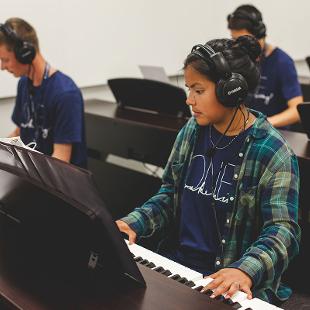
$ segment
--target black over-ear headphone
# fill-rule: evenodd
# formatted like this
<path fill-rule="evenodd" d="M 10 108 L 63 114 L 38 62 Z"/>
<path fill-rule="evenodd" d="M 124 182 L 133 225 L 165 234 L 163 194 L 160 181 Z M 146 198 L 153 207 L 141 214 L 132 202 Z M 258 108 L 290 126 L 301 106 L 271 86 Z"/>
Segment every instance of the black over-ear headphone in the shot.
<path fill-rule="evenodd" d="M 228 23 L 232 18 L 239 19 L 244 19 L 250 21 L 253 26 L 252 29 L 253 35 L 258 39 L 264 38 L 266 35 L 266 27 L 262 20 L 262 18 L 260 14 L 256 14 L 255 12 L 247 12 L 240 9 L 239 11 L 238 9 L 233 13 L 228 15 L 227 17 Z"/>
<path fill-rule="evenodd" d="M 237 73 L 231 72 L 229 65 L 221 52 L 215 52 L 212 47 L 207 44 L 203 45 L 199 44 L 193 47 L 191 53 L 195 54 L 201 58 L 210 65 L 213 66 L 219 79 L 216 83 L 216 95 L 218 99 L 224 106 L 229 107 L 235 107 L 239 105 L 243 102 L 246 97 L 248 93 L 248 85 L 245 79 L 241 74 Z"/>
<path fill-rule="evenodd" d="M 9 26 L 5 24 L 0 24 L 0 30 L 10 42 L 12 42 L 14 47 L 13 49 L 15 56 L 18 61 L 19 62 L 23 64 L 31 64 L 36 54 L 36 50 L 34 46 L 29 42 L 25 41 L 18 37 L 15 31 Z"/>

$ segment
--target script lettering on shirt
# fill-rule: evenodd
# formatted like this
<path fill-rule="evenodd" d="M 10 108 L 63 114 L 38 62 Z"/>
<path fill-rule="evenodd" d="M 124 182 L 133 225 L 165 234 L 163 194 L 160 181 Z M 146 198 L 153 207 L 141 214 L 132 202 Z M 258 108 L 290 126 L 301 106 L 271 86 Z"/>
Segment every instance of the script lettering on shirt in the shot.
<path fill-rule="evenodd" d="M 19 125 L 23 128 L 34 128 L 33 121 L 33 120 L 31 117 L 28 122 L 24 123 L 22 123 Z"/>
<path fill-rule="evenodd" d="M 263 84 L 258 86 L 254 94 L 253 95 L 256 100 L 261 100 L 265 106 L 267 106 L 269 105 L 271 100 L 274 98 L 274 94 L 273 92 L 267 93 L 267 89 L 266 86 L 263 85 L 267 83 L 268 79 L 267 76 L 261 76 L 261 80 L 265 82 Z"/>
<path fill-rule="evenodd" d="M 274 96 L 274 95 L 272 92 L 269 96 L 264 94 L 256 93 L 254 95 L 255 100 L 256 99 L 258 99 L 264 101 L 265 106 L 266 105 L 269 105 L 270 102 Z"/>
<path fill-rule="evenodd" d="M 232 185 L 231 177 L 233 173 L 232 172 L 235 166 L 235 165 L 226 162 L 222 162 L 220 166 L 220 172 L 218 173 L 214 176 L 214 169 L 212 157 L 207 167 L 206 157 L 202 155 L 197 155 L 193 157 L 192 162 L 196 160 L 202 161 L 200 164 L 203 168 L 201 172 L 201 176 L 198 177 L 198 184 L 190 184 L 186 183 L 183 189 L 187 189 L 193 192 L 197 192 L 198 195 L 202 195 L 209 196 L 213 195 L 215 200 L 218 200 L 224 203 L 228 203 L 227 190 L 223 190 L 223 187 L 228 185 L 228 186 Z M 210 185 L 214 177 L 216 177 L 214 189 L 212 194 L 212 189 Z"/>

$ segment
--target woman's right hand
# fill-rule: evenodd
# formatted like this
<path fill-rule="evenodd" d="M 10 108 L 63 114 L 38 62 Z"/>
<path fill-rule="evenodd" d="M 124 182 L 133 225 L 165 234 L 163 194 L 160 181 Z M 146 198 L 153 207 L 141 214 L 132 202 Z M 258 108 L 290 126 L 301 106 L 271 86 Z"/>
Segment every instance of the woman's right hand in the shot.
<path fill-rule="evenodd" d="M 136 242 L 137 235 L 135 231 L 130 228 L 128 224 L 123 221 L 119 220 L 117 220 L 116 223 L 120 231 L 128 235 L 129 240 L 129 244 L 132 244 Z"/>

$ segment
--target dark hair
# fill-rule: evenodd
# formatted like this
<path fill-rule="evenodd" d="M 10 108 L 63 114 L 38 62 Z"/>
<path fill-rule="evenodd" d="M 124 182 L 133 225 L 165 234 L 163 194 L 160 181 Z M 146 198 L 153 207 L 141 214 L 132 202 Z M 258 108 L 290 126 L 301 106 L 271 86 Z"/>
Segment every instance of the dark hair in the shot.
<path fill-rule="evenodd" d="M 228 28 L 232 30 L 238 30 L 245 29 L 254 36 L 258 39 L 264 38 L 266 35 L 266 27 L 263 21 L 261 12 L 257 8 L 252 5 L 242 5 L 238 7 L 233 13 L 228 15 L 227 19 L 228 23 Z"/>
<path fill-rule="evenodd" d="M 230 68 L 231 72 L 239 73 L 244 77 L 248 85 L 249 91 L 253 91 L 259 83 L 260 77 L 260 73 L 257 60 L 261 53 L 261 47 L 257 40 L 251 36 L 241 36 L 235 40 L 231 39 L 217 39 L 209 41 L 206 44 L 212 47 L 215 52 L 221 52 L 223 55 Z M 215 83 L 221 78 L 218 74 L 214 65 L 210 59 L 205 61 L 195 53 L 190 53 L 184 61 L 184 70 L 190 65 L 197 71 Z"/>
<path fill-rule="evenodd" d="M 5 23 L 5 27 L 6 26 L 10 28 L 16 33 L 17 37 L 26 42 L 30 43 L 34 46 L 37 51 L 39 50 L 39 44 L 36 32 L 34 28 L 27 22 L 24 20 L 20 18 L 14 17 L 16 18 L 12 18 L 8 19 Z M 4 35 L 4 33 L 0 31 L 0 44 L 5 44 L 9 50 L 14 50 L 15 44 L 11 39 Z"/>

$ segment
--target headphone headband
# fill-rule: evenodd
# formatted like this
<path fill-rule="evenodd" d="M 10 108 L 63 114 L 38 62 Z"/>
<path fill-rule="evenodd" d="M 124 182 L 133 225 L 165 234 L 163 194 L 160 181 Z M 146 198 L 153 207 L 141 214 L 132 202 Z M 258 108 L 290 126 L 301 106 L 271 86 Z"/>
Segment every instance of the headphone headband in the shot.
<path fill-rule="evenodd" d="M 0 31 L 8 38 L 14 37 L 12 35 L 12 33 L 11 28 L 7 27 L 5 24 L 1 24 L 0 22 Z"/>
<path fill-rule="evenodd" d="M 198 55 L 201 58 L 205 61 L 214 66 L 214 68 L 219 78 L 223 78 L 227 79 L 227 78 L 231 77 L 231 72 L 230 68 L 223 55 L 221 52 L 215 52 L 213 48 L 209 45 L 208 44 L 202 45 L 203 44 L 199 44 L 192 47 L 191 53 Z"/>
<path fill-rule="evenodd" d="M 266 36 L 266 27 L 264 23 L 263 22 L 261 14 L 253 12 L 247 12 L 243 10 L 239 10 L 237 9 L 236 11 L 232 13 L 227 16 L 227 20 L 229 23 L 231 19 L 240 19 L 247 20 L 253 25 L 252 29 L 254 34 L 257 39 L 260 39 Z"/>

